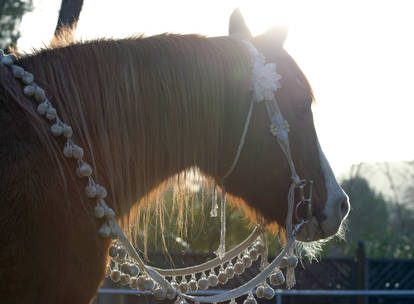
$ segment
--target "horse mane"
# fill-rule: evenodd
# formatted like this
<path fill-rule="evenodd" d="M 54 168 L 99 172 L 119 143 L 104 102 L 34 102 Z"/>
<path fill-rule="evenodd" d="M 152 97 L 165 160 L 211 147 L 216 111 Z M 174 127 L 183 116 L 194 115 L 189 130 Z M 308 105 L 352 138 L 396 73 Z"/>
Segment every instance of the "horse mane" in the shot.
<path fill-rule="evenodd" d="M 248 103 L 242 101 L 248 98 L 249 55 L 240 42 L 227 37 L 206 38 L 194 35 L 176 35 L 165 34 L 151 37 L 132 37 L 120 40 L 103 39 L 77 43 L 61 40 L 48 47 L 20 57 L 18 63 L 34 75 L 36 83 L 42 87 L 64 121 L 72 125 L 75 141 L 85 149 L 85 160 L 92 165 L 96 181 L 108 189 L 108 200 L 120 216 L 121 223 L 128 233 L 134 234 L 132 229 L 143 214 L 144 232 L 150 224 L 149 213 L 145 209 L 150 201 L 155 201 L 158 219 L 162 227 L 163 216 L 162 193 L 184 179 L 186 174 L 174 175 L 176 167 L 192 170 L 197 162 L 205 169 L 207 177 L 215 175 L 221 161 L 219 153 L 224 128 L 235 130 L 234 134 L 240 134 L 243 123 L 239 118 L 244 119 Z M 2 70 L 0 81 L 9 94 L 22 108 L 33 131 L 56 168 L 56 174 L 67 192 L 70 184 L 77 184 L 77 202 L 86 209 L 91 204 L 84 194 L 84 183 L 79 183 L 74 173 L 74 161 L 62 157 L 63 142 L 52 137 L 48 131 L 49 125 L 35 113 L 35 105 L 21 93 L 21 86 Z M 185 209 L 190 199 L 184 190 L 183 195 L 175 194 L 176 199 L 188 198 L 176 205 L 180 210 L 179 226 L 185 229 Z M 152 176 L 160 176 L 168 171 L 168 180 L 154 180 Z M 230 107 L 234 117 L 225 117 Z M 62 204 L 76 204 L 71 200 L 64 200 Z M 144 164 L 150 160 L 157 160 L 150 163 L 151 167 Z M 235 138 L 235 147 L 239 138 Z"/>

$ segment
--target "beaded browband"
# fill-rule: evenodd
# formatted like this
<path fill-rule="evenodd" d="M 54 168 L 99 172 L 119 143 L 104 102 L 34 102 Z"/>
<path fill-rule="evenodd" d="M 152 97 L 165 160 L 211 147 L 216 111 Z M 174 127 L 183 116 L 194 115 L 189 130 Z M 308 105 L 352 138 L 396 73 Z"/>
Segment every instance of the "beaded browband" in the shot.
<path fill-rule="evenodd" d="M 224 176 L 223 181 L 229 176 L 236 166 L 243 146 L 250 121 L 254 103 L 265 102 L 271 123 L 270 132 L 275 136 L 289 163 L 292 181 L 288 196 L 288 212 L 286 220 L 286 228 L 287 242 L 280 254 L 269 264 L 267 254 L 267 243 L 264 226 L 258 225 L 254 230 L 243 242 L 226 252 L 224 242 L 223 223 L 219 250 L 215 259 L 199 265 L 180 269 L 160 269 L 145 265 L 143 261 L 118 224 L 114 210 L 109 207 L 105 201 L 107 194 L 106 189 L 94 181 L 92 168 L 83 158 L 84 154 L 83 149 L 72 140 L 72 127 L 62 121 L 53 105 L 47 98 L 44 90 L 35 83 L 33 75 L 16 64 L 16 58 L 13 54 L 5 55 L 0 51 L 0 58 L 2 65 L 11 69 L 13 76 L 23 84 L 24 95 L 33 99 L 38 103 L 37 112 L 51 122 L 50 132 L 56 137 L 63 136 L 67 139 L 62 151 L 64 155 L 77 161 L 76 173 L 81 178 L 87 178 L 85 192 L 88 197 L 97 200 L 94 209 L 95 218 L 105 220 L 98 232 L 100 236 L 113 238 L 114 242 L 108 251 L 111 258 L 107 274 L 113 281 L 140 291 L 150 291 L 157 300 L 170 299 L 177 299 L 177 304 L 185 304 L 187 299 L 196 303 L 217 303 L 227 301 L 234 304 L 236 298 L 247 295 L 244 304 L 255 304 L 254 289 L 257 297 L 271 299 L 274 295 L 274 290 L 266 281 L 275 286 L 285 283 L 288 289 L 295 286 L 294 269 L 299 261 L 292 252 L 296 233 L 306 220 L 298 218 L 298 225 L 292 226 L 294 212 L 297 218 L 297 208 L 302 203 L 306 203 L 311 217 L 311 191 L 307 200 L 302 193 L 306 181 L 300 179 L 296 173 L 291 155 L 288 135 L 289 125 L 283 117 L 275 98 L 275 93 L 280 86 L 281 77 L 276 71 L 276 63 L 265 63 L 265 58 L 249 41 L 243 41 L 251 56 L 252 75 L 251 82 L 252 97 L 246 121 L 236 155 L 230 168 Z M 246 268 L 251 266 L 253 261 L 258 260 L 261 255 L 260 268 L 261 272 L 248 282 L 234 289 L 212 296 L 194 296 L 187 293 L 214 287 L 218 284 L 224 284 L 236 274 L 241 275 Z M 294 194 L 297 187 L 301 190 L 302 199 L 294 209 Z M 223 193 L 222 198 L 222 218 L 223 220 L 225 198 Z M 286 281 L 282 271 L 286 267 Z"/>

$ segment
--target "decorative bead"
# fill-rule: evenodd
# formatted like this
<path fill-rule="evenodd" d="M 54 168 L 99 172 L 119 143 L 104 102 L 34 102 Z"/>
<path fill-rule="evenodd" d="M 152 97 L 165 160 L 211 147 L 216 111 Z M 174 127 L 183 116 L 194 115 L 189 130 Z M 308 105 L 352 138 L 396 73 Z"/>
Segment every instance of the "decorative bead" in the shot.
<path fill-rule="evenodd" d="M 281 262 L 279 266 L 279 268 L 280 268 L 282 269 L 287 267 L 287 258 L 285 257 L 283 257 Z"/>
<path fill-rule="evenodd" d="M 114 218 L 116 214 L 115 214 L 114 210 L 108 207 L 106 208 L 105 209 L 105 217 L 109 219 Z"/>
<path fill-rule="evenodd" d="M 222 284 L 226 284 L 227 283 L 229 278 L 228 277 L 224 269 L 221 269 L 219 272 L 218 276 L 216 277 L 218 277 L 218 281 Z"/>
<path fill-rule="evenodd" d="M 96 195 L 96 189 L 95 185 L 87 185 L 85 188 L 86 195 L 90 198 L 94 198 Z"/>
<path fill-rule="evenodd" d="M 125 249 L 124 248 L 120 248 L 119 250 L 118 248 L 118 256 L 122 259 L 124 259 L 125 258 L 127 253 Z"/>
<path fill-rule="evenodd" d="M 167 290 L 166 297 L 169 299 L 174 299 L 176 296 L 176 289 L 173 287 L 168 287 Z"/>
<path fill-rule="evenodd" d="M 189 282 L 188 284 L 191 291 L 197 291 L 198 287 L 197 282 L 195 279 L 196 278 L 192 278 Z"/>
<path fill-rule="evenodd" d="M 71 127 L 68 125 L 64 125 L 63 130 L 63 135 L 68 138 L 72 136 L 73 132 Z"/>
<path fill-rule="evenodd" d="M 264 291 L 265 287 L 262 285 L 261 285 L 257 287 L 256 290 L 256 295 L 259 299 L 264 297 Z"/>
<path fill-rule="evenodd" d="M 130 278 L 128 274 L 122 274 L 120 278 L 120 281 L 121 285 L 125 286 L 129 284 L 130 280 Z"/>
<path fill-rule="evenodd" d="M 145 285 L 144 287 L 146 278 L 143 274 L 142 276 L 139 276 L 137 280 L 137 285 L 139 290 L 141 291 L 145 291 Z"/>
<path fill-rule="evenodd" d="M 25 71 L 24 70 L 22 67 L 16 65 L 12 65 L 11 68 L 12 68 L 12 72 L 14 77 L 19 79 L 23 77 Z"/>
<path fill-rule="evenodd" d="M 74 158 L 79 160 L 83 158 L 84 152 L 82 148 L 76 145 L 73 145 L 73 153 L 72 153 Z"/>
<path fill-rule="evenodd" d="M 282 271 L 279 270 L 271 274 L 269 278 L 270 284 L 275 285 L 273 286 L 282 285 L 285 281 L 285 279 L 283 274 Z"/>
<path fill-rule="evenodd" d="M 261 241 L 257 241 L 255 245 L 254 246 L 257 251 L 261 254 L 263 254 L 265 250 L 265 248 L 262 242 Z"/>
<path fill-rule="evenodd" d="M 232 279 L 233 278 L 235 273 L 233 265 L 230 262 L 229 266 L 228 264 L 225 270 L 227 275 L 229 279 Z"/>
<path fill-rule="evenodd" d="M 45 92 L 42 88 L 38 87 L 36 87 L 34 93 L 35 100 L 38 102 L 43 102 L 46 98 Z"/>
<path fill-rule="evenodd" d="M 25 96 L 29 97 L 33 96 L 35 91 L 35 87 L 31 85 L 27 85 L 29 86 L 25 86 L 23 91 Z"/>
<path fill-rule="evenodd" d="M 47 103 L 46 101 L 42 103 L 37 106 L 37 112 L 41 115 L 45 115 L 49 107 L 48 101 Z"/>
<path fill-rule="evenodd" d="M 130 278 L 129 284 L 130 288 L 135 289 L 139 288 L 138 287 L 138 283 L 137 278 Z"/>
<path fill-rule="evenodd" d="M 160 301 L 165 300 L 165 299 L 167 296 L 167 290 L 161 287 L 157 287 L 153 292 L 153 294 L 155 298 L 155 299 Z"/>
<path fill-rule="evenodd" d="M 176 290 L 180 289 L 179 288 L 179 284 L 175 281 L 175 278 L 174 278 L 171 283 L 171 286 Z"/>
<path fill-rule="evenodd" d="M 105 214 L 105 210 L 101 205 L 100 207 L 99 205 L 94 208 L 94 213 L 95 217 L 99 219 L 99 218 L 103 218 Z"/>
<path fill-rule="evenodd" d="M 118 251 L 117 247 L 113 246 L 112 245 L 109 249 L 109 256 L 112 257 L 117 257 L 118 253 Z"/>
<path fill-rule="evenodd" d="M 198 280 L 198 288 L 202 290 L 204 290 L 208 289 L 209 283 L 204 273 L 203 273 L 202 277 Z"/>
<path fill-rule="evenodd" d="M 126 274 L 129 274 L 129 264 L 125 263 L 123 263 L 122 265 L 121 263 L 120 270 L 120 271 Z"/>
<path fill-rule="evenodd" d="M 121 273 L 117 270 L 113 270 L 110 276 L 111 280 L 115 283 L 118 283 L 120 281 Z"/>
<path fill-rule="evenodd" d="M 240 260 L 239 260 L 235 263 L 234 268 L 235 273 L 239 275 L 243 273 L 245 269 L 244 263 Z"/>
<path fill-rule="evenodd" d="M 144 282 L 144 285 L 143 286 L 145 291 L 148 291 L 153 289 L 155 285 L 155 282 L 150 278 L 146 278 Z"/>
<path fill-rule="evenodd" d="M 129 275 L 133 277 L 137 276 L 139 273 L 139 268 L 135 265 L 129 265 Z"/>
<path fill-rule="evenodd" d="M 275 294 L 274 290 L 270 286 L 266 286 L 264 289 L 264 297 L 269 300 L 273 298 Z"/>
<path fill-rule="evenodd" d="M 58 124 L 56 123 L 52 125 L 50 129 L 52 134 L 56 137 L 57 137 L 63 134 L 63 128 Z"/>
<path fill-rule="evenodd" d="M 277 138 L 282 141 L 287 141 L 288 139 L 288 135 L 287 131 L 283 130 L 279 130 L 279 132 L 277 134 Z"/>
<path fill-rule="evenodd" d="M 92 169 L 90 165 L 86 163 L 84 163 L 78 168 L 77 169 L 77 175 L 80 177 L 87 177 L 91 175 L 92 173 Z"/>
<path fill-rule="evenodd" d="M 69 158 L 73 156 L 73 146 L 69 143 L 67 142 L 64 147 L 63 152 L 64 156 Z"/>
<path fill-rule="evenodd" d="M 110 227 L 106 224 L 104 224 L 98 231 L 98 232 L 101 237 L 108 237 L 110 235 L 111 231 Z"/>
<path fill-rule="evenodd" d="M 33 83 L 34 80 L 34 76 L 30 73 L 28 72 L 24 72 L 24 74 L 21 79 L 22 81 L 25 85 L 29 85 L 29 84 Z"/>
<path fill-rule="evenodd" d="M 180 281 L 179 288 L 181 293 L 187 293 L 189 288 L 188 284 L 184 276 L 181 282 Z"/>
<path fill-rule="evenodd" d="M 2 64 L 7 66 L 11 66 L 14 62 L 13 58 L 9 55 L 11 54 L 7 55 L 6 55 L 1 58 L 1 62 Z"/>
<path fill-rule="evenodd" d="M 287 257 L 287 265 L 290 267 L 296 268 L 294 267 L 296 267 L 298 263 L 298 258 L 294 255 L 290 255 L 292 256 Z"/>
<path fill-rule="evenodd" d="M 250 256 L 251 255 L 245 254 L 242 258 L 243 263 L 246 268 L 250 267 L 252 264 L 252 260 Z"/>
<path fill-rule="evenodd" d="M 56 109 L 50 106 L 49 106 L 47 110 L 46 111 L 46 117 L 48 120 L 52 120 L 56 118 L 57 114 L 57 113 Z"/>
<path fill-rule="evenodd" d="M 251 258 L 253 261 L 257 261 L 259 257 L 259 253 L 257 249 L 256 248 L 252 248 L 249 252 L 249 254 Z"/>
<path fill-rule="evenodd" d="M 209 286 L 213 287 L 217 286 L 218 282 L 218 278 L 214 271 L 212 270 L 209 275 L 208 278 L 208 282 Z"/>
<path fill-rule="evenodd" d="M 249 295 L 243 303 L 244 304 L 257 304 L 256 300 L 255 299 L 251 293 Z"/>
<path fill-rule="evenodd" d="M 96 196 L 101 199 L 103 199 L 107 196 L 107 192 L 105 188 L 103 186 L 96 184 Z"/>

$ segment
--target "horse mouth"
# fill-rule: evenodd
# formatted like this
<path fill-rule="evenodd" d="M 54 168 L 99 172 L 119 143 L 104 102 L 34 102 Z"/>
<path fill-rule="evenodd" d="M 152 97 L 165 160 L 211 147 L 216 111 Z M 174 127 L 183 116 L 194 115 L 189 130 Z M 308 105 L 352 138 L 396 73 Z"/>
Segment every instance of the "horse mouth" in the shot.
<path fill-rule="evenodd" d="M 296 234 L 296 238 L 298 241 L 305 242 L 312 242 L 317 241 L 323 239 L 327 237 L 324 232 L 322 227 L 319 221 L 314 217 L 312 217 L 307 223 L 303 224 Z"/>

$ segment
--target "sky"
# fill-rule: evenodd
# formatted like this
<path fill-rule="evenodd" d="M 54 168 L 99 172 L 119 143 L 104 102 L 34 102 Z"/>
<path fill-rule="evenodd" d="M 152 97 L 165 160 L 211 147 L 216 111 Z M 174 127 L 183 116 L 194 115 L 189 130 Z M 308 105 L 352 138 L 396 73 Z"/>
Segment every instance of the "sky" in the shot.
<path fill-rule="evenodd" d="M 316 127 L 321 145 L 336 174 L 344 173 L 353 164 L 364 162 L 414 160 L 413 120 L 414 108 L 414 17 L 414 0 L 307 0 L 273 1 L 257 0 L 253 1 L 219 0 L 200 1 L 192 0 L 159 1 L 155 0 L 148 1 L 120 0 L 115 1 L 85 0 L 76 33 L 76 38 L 87 39 L 101 37 L 124 37 L 139 33 L 150 35 L 166 32 L 179 33 L 195 33 L 211 36 L 227 35 L 229 17 L 234 8 L 239 6 L 253 35 L 260 34 L 276 24 L 288 25 L 289 32 L 285 47 L 295 59 L 310 81 L 316 97 L 316 103 L 313 107 Z M 19 49 L 26 51 L 49 43 L 55 28 L 60 4 L 60 0 L 33 0 L 34 11 L 24 16 L 21 25 L 21 37 L 18 42 Z"/>

